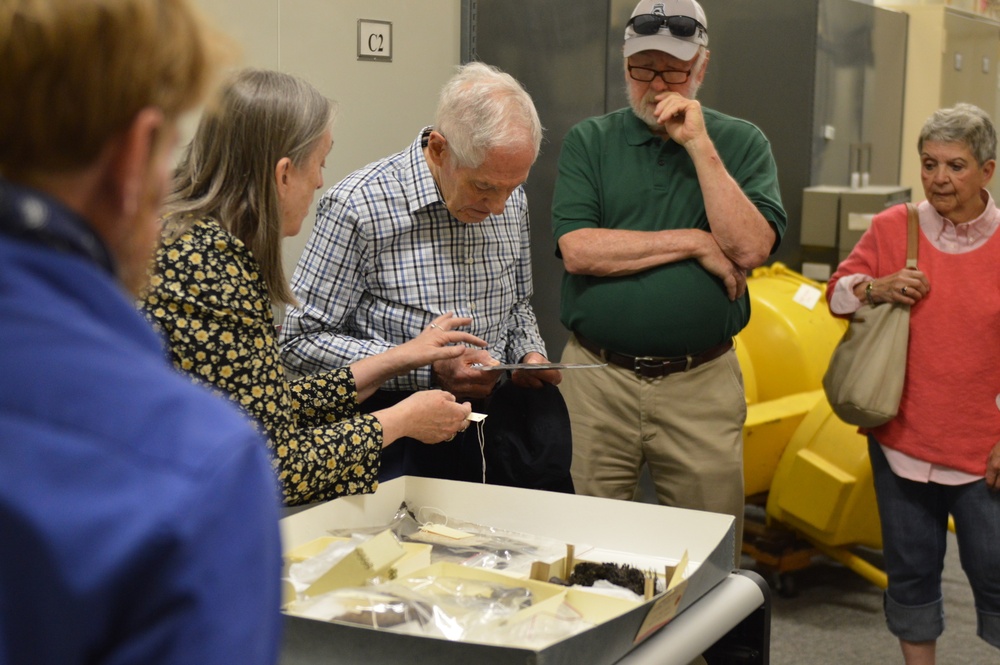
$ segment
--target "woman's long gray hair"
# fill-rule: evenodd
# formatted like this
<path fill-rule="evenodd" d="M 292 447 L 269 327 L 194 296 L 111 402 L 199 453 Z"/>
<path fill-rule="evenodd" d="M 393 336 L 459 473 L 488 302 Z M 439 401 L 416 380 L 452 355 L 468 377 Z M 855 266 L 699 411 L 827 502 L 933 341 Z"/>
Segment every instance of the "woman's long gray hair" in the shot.
<path fill-rule="evenodd" d="M 270 70 L 245 69 L 238 72 L 224 85 L 217 103 L 205 111 L 194 137 L 185 149 L 175 173 L 172 190 L 166 201 L 164 213 L 170 237 L 177 237 L 189 228 L 195 218 L 212 217 L 246 245 L 259 263 L 272 303 L 296 303 L 284 273 L 281 257 L 282 222 L 278 200 L 275 171 L 278 161 L 287 156 L 298 167 L 302 166 L 325 132 L 331 127 L 337 106 L 314 87 L 300 78 Z"/>

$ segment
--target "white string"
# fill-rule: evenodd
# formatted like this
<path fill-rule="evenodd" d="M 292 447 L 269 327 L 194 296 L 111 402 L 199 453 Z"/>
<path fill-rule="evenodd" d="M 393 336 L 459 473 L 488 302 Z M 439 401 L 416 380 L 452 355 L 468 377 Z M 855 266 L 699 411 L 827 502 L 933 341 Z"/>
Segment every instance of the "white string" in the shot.
<path fill-rule="evenodd" d="M 423 524 L 433 523 L 440 524 L 447 526 L 449 518 L 447 514 L 442 510 L 438 508 L 430 506 L 422 506 L 416 510 L 416 518 L 418 523 Z"/>
<path fill-rule="evenodd" d="M 476 424 L 478 440 L 481 452 L 482 464 L 482 480 L 483 484 L 486 484 L 486 463 L 485 452 L 484 429 L 484 420 L 479 420 Z"/>

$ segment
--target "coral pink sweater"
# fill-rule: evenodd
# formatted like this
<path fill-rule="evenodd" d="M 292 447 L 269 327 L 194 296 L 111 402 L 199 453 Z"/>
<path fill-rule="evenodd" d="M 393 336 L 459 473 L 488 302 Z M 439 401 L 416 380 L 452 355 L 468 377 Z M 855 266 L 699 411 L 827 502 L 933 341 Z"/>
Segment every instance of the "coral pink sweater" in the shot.
<path fill-rule="evenodd" d="M 958 255 L 939 251 L 921 234 L 917 266 L 926 274 L 931 287 L 928 296 L 912 308 L 905 384 L 897 418 L 871 431 L 880 443 L 916 458 L 982 476 L 988 452 L 1000 439 L 1000 297 L 1000 233 L 995 233 L 982 247 Z M 902 204 L 875 216 L 869 230 L 830 280 L 831 286 L 843 275 L 860 273 L 878 277 L 896 272 L 905 265 L 906 243 L 906 208 Z"/>

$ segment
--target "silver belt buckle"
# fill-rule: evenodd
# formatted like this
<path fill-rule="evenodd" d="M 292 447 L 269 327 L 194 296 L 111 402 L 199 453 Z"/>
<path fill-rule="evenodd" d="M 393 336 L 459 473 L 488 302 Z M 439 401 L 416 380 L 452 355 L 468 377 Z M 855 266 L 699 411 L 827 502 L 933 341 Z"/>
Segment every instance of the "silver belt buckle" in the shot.
<path fill-rule="evenodd" d="M 644 377 L 641 372 L 642 368 L 655 368 L 658 366 L 663 367 L 664 362 L 653 357 L 645 356 L 640 357 L 635 357 L 634 362 L 634 372 L 637 377 Z"/>

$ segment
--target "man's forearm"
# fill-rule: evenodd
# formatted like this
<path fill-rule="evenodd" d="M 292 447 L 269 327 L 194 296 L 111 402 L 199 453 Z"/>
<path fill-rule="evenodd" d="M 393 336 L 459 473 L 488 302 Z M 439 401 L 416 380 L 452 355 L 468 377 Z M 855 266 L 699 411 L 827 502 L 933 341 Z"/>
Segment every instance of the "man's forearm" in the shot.
<path fill-rule="evenodd" d="M 585 228 L 569 232 L 560 238 L 559 245 L 566 269 L 571 274 L 576 274 L 609 277 L 631 275 L 659 266 L 697 257 L 702 253 L 706 232 L 696 229 L 678 229 L 659 231 L 640 231 L 609 229 Z"/>
<path fill-rule="evenodd" d="M 760 266 L 767 260 L 776 239 L 775 231 L 728 171 L 711 142 L 707 137 L 704 143 L 689 147 L 689 152 L 695 165 L 711 230 L 720 248 L 732 262 L 746 270 Z"/>

